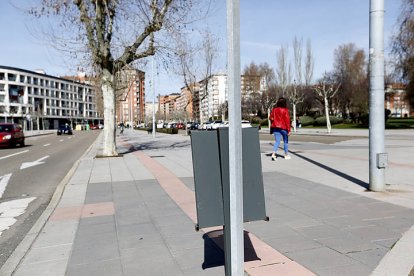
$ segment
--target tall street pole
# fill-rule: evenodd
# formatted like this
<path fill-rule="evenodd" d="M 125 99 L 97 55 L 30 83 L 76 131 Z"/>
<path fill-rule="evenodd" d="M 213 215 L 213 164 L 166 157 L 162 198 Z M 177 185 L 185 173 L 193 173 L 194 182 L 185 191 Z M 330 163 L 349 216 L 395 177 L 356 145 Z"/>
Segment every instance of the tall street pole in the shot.
<path fill-rule="evenodd" d="M 154 54 L 152 57 L 152 73 L 151 88 L 153 96 L 153 106 L 152 123 L 152 136 L 155 140 L 156 133 L 156 129 L 155 114 L 155 92 L 154 75 Z"/>
<path fill-rule="evenodd" d="M 226 242 L 226 263 L 225 267 L 226 275 L 233 276 L 239 275 L 240 276 L 244 275 L 243 265 L 244 261 L 243 219 L 243 200 L 242 165 L 242 140 L 241 117 L 241 94 L 240 75 L 241 71 L 240 66 L 240 7 L 239 0 L 227 0 L 227 63 L 228 85 L 229 111 L 229 191 L 229 199 L 230 209 L 229 219 L 225 219 L 224 233 Z"/>
<path fill-rule="evenodd" d="M 369 189 L 372 191 L 385 191 L 385 168 L 387 164 L 387 155 L 385 151 L 384 141 L 385 131 L 384 89 L 384 11 L 384 0 L 370 0 L 370 21 L 369 44 L 369 76 L 370 80 L 369 87 L 369 171 Z"/>

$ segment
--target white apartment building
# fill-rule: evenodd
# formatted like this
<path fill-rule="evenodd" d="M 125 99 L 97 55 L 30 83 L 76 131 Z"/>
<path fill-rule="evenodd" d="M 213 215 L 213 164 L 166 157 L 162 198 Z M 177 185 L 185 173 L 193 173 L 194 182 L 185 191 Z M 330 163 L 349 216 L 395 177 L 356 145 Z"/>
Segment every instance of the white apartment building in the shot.
<path fill-rule="evenodd" d="M 103 119 L 97 111 L 95 97 L 95 90 L 93 86 L 73 80 L 65 79 L 48 75 L 41 71 L 35 72 L 22 69 L 4 66 L 0 66 L 0 122 L 15 122 L 25 126 L 29 126 L 33 129 L 54 129 L 63 123 L 87 123 L 94 124 Z"/>
<path fill-rule="evenodd" d="M 200 86 L 199 94 L 198 96 L 199 100 L 200 112 L 200 121 L 205 122 L 212 118 L 217 118 L 222 117 L 221 106 L 226 102 L 228 98 L 227 91 L 227 74 L 215 74 L 206 79 L 199 82 Z"/>

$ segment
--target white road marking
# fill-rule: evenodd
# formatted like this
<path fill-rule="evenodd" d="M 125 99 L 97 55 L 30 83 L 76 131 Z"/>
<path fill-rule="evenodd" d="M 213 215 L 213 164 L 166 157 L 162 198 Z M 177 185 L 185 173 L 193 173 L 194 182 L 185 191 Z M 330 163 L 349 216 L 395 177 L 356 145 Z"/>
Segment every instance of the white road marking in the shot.
<path fill-rule="evenodd" d="M 16 218 L 24 213 L 30 202 L 31 202 L 37 197 L 32 197 L 28 198 L 20 199 L 0 203 L 0 237 L 3 231 L 8 229 L 17 221 Z"/>
<path fill-rule="evenodd" d="M 12 175 L 12 173 L 10 173 L 5 175 L 4 175 L 0 177 L 0 198 L 1 198 L 7 186 L 8 182 Z"/>
<path fill-rule="evenodd" d="M 26 150 L 12 154 L 6 156 L 0 157 L 0 161 L 2 159 L 4 159 L 17 155 L 24 153 L 29 151 L 30 150 Z"/>
<path fill-rule="evenodd" d="M 42 146 L 46 147 L 52 145 L 49 143 Z"/>
<path fill-rule="evenodd" d="M 45 163 L 43 162 L 41 162 L 49 157 L 49 155 L 46 156 L 45 156 L 37 160 L 31 162 L 27 162 L 23 163 L 22 164 L 20 168 L 20 170 L 24 170 L 23 169 L 38 165 Z"/>
<path fill-rule="evenodd" d="M 59 139 L 59 142 L 63 142 L 64 140 L 65 139 L 61 139 L 60 141 Z"/>

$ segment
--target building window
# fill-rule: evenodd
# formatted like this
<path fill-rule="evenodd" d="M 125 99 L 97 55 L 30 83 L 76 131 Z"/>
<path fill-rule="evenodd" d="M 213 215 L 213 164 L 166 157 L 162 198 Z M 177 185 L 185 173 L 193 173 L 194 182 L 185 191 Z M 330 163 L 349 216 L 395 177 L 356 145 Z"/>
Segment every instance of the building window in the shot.
<path fill-rule="evenodd" d="M 38 78 L 33 78 L 33 83 L 34 85 L 38 85 Z"/>
<path fill-rule="evenodd" d="M 23 83 L 25 82 L 25 76 L 24 75 L 20 75 L 20 82 Z"/>
<path fill-rule="evenodd" d="M 4 80 L 5 78 L 5 73 L 0 73 L 0 80 Z"/>
<path fill-rule="evenodd" d="M 10 74 L 9 72 L 8 76 L 8 80 L 11 81 L 16 81 L 17 76 L 14 74 Z"/>

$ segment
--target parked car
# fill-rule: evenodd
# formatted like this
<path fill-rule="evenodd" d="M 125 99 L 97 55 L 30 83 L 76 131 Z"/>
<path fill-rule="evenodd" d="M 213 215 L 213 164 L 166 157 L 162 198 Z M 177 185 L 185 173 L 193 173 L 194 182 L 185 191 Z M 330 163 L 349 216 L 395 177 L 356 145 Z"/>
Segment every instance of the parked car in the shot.
<path fill-rule="evenodd" d="M 18 144 L 22 147 L 26 146 L 25 145 L 25 138 L 24 133 L 21 127 L 18 125 L 14 123 L 0 123 L 0 146 L 9 146 L 13 147 L 17 145 Z"/>
<path fill-rule="evenodd" d="M 197 122 L 192 122 L 190 126 L 189 125 L 188 129 L 193 130 L 198 130 L 199 128 L 199 123 Z"/>
<path fill-rule="evenodd" d="M 176 124 L 176 128 L 180 129 L 184 129 L 185 128 L 183 123 L 180 122 Z"/>
<path fill-rule="evenodd" d="M 68 124 L 63 125 L 59 126 L 58 130 L 57 131 L 57 135 L 68 134 L 68 135 L 72 135 L 73 133 L 73 131 L 70 125 Z"/>
<path fill-rule="evenodd" d="M 220 127 L 223 127 L 223 121 L 221 120 L 216 120 L 214 121 L 213 121 L 211 125 L 211 129 L 216 129 Z"/>
<path fill-rule="evenodd" d="M 211 129 L 213 121 L 208 121 L 201 125 L 201 129 L 204 130 L 211 130 L 212 128 Z"/>
<path fill-rule="evenodd" d="M 252 126 L 249 121 L 245 120 L 242 120 L 241 122 L 242 128 L 252 127 Z"/>

